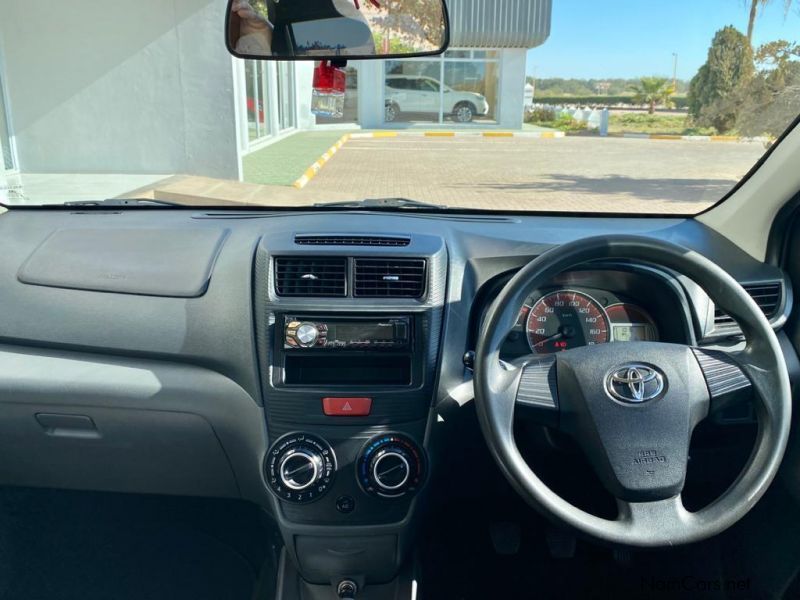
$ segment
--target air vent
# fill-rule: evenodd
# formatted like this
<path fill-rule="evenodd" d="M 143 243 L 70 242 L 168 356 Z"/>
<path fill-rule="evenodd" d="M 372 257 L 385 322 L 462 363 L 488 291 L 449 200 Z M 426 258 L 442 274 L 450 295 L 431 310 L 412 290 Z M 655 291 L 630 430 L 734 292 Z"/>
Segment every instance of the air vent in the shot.
<path fill-rule="evenodd" d="M 777 314 L 782 298 L 782 285 L 779 283 L 767 283 L 763 284 L 745 284 L 743 287 L 753 299 L 768 319 L 774 318 Z M 719 308 L 715 308 L 714 323 L 715 321 L 715 329 L 722 329 L 738 327 L 736 323 L 732 317 Z"/>
<path fill-rule="evenodd" d="M 328 246 L 370 246 L 393 247 L 404 247 L 410 245 L 410 238 L 406 237 L 388 236 L 355 236 L 333 235 L 295 235 L 295 243 L 301 245 Z"/>
<path fill-rule="evenodd" d="M 275 288 L 278 296 L 302 297 L 346 297 L 347 265 L 347 258 L 311 258 L 277 257 L 274 259 L 275 271 Z"/>
<path fill-rule="evenodd" d="M 426 272 L 426 261 L 422 259 L 367 259 L 357 258 L 355 262 L 354 285 L 354 296 L 365 298 L 418 298 L 422 296 L 425 290 Z"/>

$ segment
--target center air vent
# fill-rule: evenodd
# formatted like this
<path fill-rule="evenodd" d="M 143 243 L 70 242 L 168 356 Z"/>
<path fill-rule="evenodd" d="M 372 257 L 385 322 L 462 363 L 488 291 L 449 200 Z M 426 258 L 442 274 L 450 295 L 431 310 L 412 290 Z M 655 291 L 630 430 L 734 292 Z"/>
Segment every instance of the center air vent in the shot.
<path fill-rule="evenodd" d="M 406 237 L 392 236 L 357 236 L 335 235 L 310 235 L 304 234 L 295 236 L 295 243 L 299 245 L 332 246 L 370 246 L 393 247 L 404 247 L 410 245 L 410 238 Z"/>
<path fill-rule="evenodd" d="M 377 259 L 357 258 L 354 262 L 355 267 L 354 276 L 354 296 L 364 298 L 420 298 L 425 291 L 426 273 L 426 261 L 422 259 Z"/>
<path fill-rule="evenodd" d="M 744 289 L 752 297 L 768 319 L 772 319 L 776 316 L 782 300 L 782 285 L 776 281 L 775 283 L 753 284 L 747 284 L 743 285 Z M 721 329 L 737 327 L 736 323 L 733 318 L 718 307 L 715 310 L 714 321 L 716 329 Z"/>
<path fill-rule="evenodd" d="M 275 279 L 275 290 L 278 296 L 303 297 L 346 297 L 347 265 L 347 258 L 311 258 L 277 257 L 274 259 Z"/>

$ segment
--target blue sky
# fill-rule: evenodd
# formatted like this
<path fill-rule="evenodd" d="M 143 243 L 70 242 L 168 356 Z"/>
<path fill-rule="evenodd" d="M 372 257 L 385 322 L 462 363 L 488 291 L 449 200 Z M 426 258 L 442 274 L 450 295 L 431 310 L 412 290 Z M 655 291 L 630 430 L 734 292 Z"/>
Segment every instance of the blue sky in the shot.
<path fill-rule="evenodd" d="M 614 0 L 607 2 L 584 0 L 553 0 L 552 34 L 545 44 L 528 52 L 527 71 L 539 77 L 589 78 L 636 77 L 647 75 L 672 76 L 673 52 L 678 52 L 678 78 L 690 79 L 705 61 L 708 48 L 715 31 L 729 23 L 746 33 L 748 10 L 744 0 Z M 755 28 L 754 45 L 777 39 L 800 41 L 800 18 L 797 5 L 784 20 L 783 0 L 773 0 L 760 15 Z"/>

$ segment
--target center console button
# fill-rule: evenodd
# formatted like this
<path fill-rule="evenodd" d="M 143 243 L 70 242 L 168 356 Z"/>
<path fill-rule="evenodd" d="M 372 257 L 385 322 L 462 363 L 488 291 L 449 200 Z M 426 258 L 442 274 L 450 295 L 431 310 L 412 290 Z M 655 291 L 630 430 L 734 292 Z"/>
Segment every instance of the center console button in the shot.
<path fill-rule="evenodd" d="M 352 512 L 355 508 L 355 500 L 350 496 L 341 496 L 336 499 L 336 509 L 340 512 L 344 514 L 348 514 Z"/>
<path fill-rule="evenodd" d="M 371 415 L 372 398 L 364 397 L 327 397 L 323 399 L 323 411 L 326 416 L 337 416 L 341 417 L 346 416 L 355 417 Z"/>

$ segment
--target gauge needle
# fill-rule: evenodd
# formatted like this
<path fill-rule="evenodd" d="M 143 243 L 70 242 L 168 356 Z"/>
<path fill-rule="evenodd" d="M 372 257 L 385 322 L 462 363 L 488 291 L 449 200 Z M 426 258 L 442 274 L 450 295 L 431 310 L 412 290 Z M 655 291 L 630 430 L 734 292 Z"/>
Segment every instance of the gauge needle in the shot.
<path fill-rule="evenodd" d="M 536 343 L 534 346 L 539 346 L 548 342 L 562 338 L 564 336 L 563 332 L 559 332 L 542 340 Z"/>

